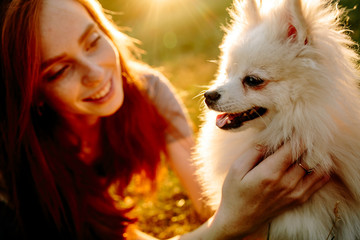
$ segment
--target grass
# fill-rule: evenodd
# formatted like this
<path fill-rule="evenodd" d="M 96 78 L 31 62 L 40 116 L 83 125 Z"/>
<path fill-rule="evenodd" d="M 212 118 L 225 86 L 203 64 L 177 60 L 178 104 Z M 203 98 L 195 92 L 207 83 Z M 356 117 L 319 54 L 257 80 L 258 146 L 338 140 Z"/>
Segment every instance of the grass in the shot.
<path fill-rule="evenodd" d="M 144 186 L 144 183 L 139 184 L 133 183 L 128 192 L 130 192 L 125 200 L 132 204 L 136 201 L 136 206 L 132 213 L 138 218 L 137 227 L 144 232 L 161 239 L 165 239 L 191 231 L 201 225 L 203 221 L 201 219 L 195 211 L 190 200 L 188 198 L 178 179 L 171 170 L 162 176 L 161 183 L 158 187 L 158 191 L 153 196 L 149 196 L 143 188 L 139 190 L 139 186 Z"/>

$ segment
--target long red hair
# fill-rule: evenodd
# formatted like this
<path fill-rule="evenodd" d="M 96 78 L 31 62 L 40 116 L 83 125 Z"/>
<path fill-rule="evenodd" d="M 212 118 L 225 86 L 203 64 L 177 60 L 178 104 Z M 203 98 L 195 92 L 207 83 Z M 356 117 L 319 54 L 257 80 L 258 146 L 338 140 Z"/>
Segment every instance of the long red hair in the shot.
<path fill-rule="evenodd" d="M 84 239 L 90 239 L 94 237 L 109 239 L 115 238 L 121 239 L 128 225 L 135 220 L 127 216 L 129 209 L 118 209 L 107 190 L 111 183 L 117 182 L 119 195 L 128 184 L 134 173 L 143 173 L 150 179 L 154 179 L 161 155 L 165 150 L 165 133 L 166 123 L 141 88 L 139 78 L 125 62 L 134 61 L 131 49 L 133 41 L 116 29 L 115 25 L 108 20 L 96 0 L 79 0 L 104 32 L 112 39 L 118 48 L 121 57 L 123 85 L 125 97 L 122 107 L 113 115 L 102 119 L 103 141 L 103 154 L 97 170 L 82 163 L 76 156 L 77 146 L 68 145 L 66 137 L 55 138 L 55 129 L 61 125 L 61 120 L 56 113 L 46 106 L 40 117 L 36 107 L 39 96 L 40 70 L 41 60 L 39 41 L 39 18 L 42 0 L 14 0 L 9 3 L 2 2 L 2 10 L 1 47 L 1 65 L 0 102 L 1 106 L 0 127 L 0 169 L 4 179 L 9 204 L 15 207 L 22 231 L 29 236 L 42 232 L 46 238 L 53 235 L 52 230 L 62 233 L 61 237 Z M 41 222 L 32 219 L 40 213 L 43 217 Z M 47 227 L 50 235 L 46 236 Z"/>

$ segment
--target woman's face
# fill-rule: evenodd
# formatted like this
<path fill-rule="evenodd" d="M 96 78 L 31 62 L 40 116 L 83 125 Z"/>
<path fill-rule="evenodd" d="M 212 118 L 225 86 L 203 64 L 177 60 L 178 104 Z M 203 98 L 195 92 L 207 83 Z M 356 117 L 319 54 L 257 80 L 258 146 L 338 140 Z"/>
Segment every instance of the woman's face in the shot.
<path fill-rule="evenodd" d="M 43 0 L 43 6 L 40 18 L 40 22 L 42 65 L 42 82 L 41 87 L 46 103 L 66 119 L 70 121 L 79 120 L 84 121 L 93 119 L 97 120 L 99 117 L 111 115 L 121 107 L 124 97 L 119 59 L 119 53 L 110 39 L 102 32 L 84 7 L 75 0 Z"/>

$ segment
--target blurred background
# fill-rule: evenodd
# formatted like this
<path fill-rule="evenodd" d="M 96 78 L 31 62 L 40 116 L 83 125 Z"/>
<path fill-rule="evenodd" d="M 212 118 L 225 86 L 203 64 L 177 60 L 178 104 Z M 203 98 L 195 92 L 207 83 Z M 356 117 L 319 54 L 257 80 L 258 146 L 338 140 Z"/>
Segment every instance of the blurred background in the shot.
<path fill-rule="evenodd" d="M 114 20 L 128 35 L 141 41 L 140 47 L 144 50 L 143 60 L 152 66 L 159 68 L 169 79 L 175 87 L 183 101 L 190 115 L 196 133 L 200 124 L 199 117 L 202 99 L 200 93 L 206 89 L 206 85 L 215 78 L 217 67 L 216 61 L 220 52 L 218 48 L 223 36 L 222 26 L 226 26 L 229 20 L 227 10 L 231 6 L 232 0 L 99 0 L 104 8 L 109 10 Z M 141 228 L 155 236 L 162 238 L 170 237 L 177 234 L 181 234 L 198 226 L 201 222 L 191 207 L 191 205 L 172 172 L 168 173 L 167 179 L 164 183 L 154 201 L 145 201 L 139 211 Z M 350 34 L 353 39 L 359 43 L 360 39 L 360 17 L 359 0 L 339 0 L 340 5 L 348 8 L 348 16 L 345 20 L 345 24 L 352 30 Z"/>
<path fill-rule="evenodd" d="M 218 46 L 221 41 L 223 34 L 221 27 L 227 22 L 227 13 L 226 9 L 230 6 L 232 0 L 100 0 L 104 8 L 109 10 L 114 13 L 113 18 L 118 25 L 125 27 L 124 29 L 127 34 L 141 41 L 140 48 L 144 50 L 143 60 L 152 66 L 159 67 L 162 72 L 166 75 L 173 84 L 186 105 L 194 125 L 195 132 L 199 124 L 198 116 L 201 97 L 197 97 L 201 91 L 205 89 L 203 86 L 209 83 L 214 77 L 217 66 L 214 62 L 217 58 L 219 54 Z"/>

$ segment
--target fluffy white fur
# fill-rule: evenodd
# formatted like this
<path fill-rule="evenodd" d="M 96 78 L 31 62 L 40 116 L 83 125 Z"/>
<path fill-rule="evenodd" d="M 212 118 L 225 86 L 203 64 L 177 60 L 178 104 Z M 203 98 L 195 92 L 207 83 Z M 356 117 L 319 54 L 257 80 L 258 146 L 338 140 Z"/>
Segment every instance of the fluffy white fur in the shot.
<path fill-rule="evenodd" d="M 306 203 L 274 219 L 271 224 L 270 239 L 275 240 L 326 240 L 335 220 L 334 206 L 339 202 L 339 213 L 341 220 L 336 224 L 335 239 L 348 240 L 360 239 L 360 117 L 359 74 L 356 64 L 358 57 L 353 48 L 353 43 L 341 24 L 343 12 L 337 5 L 324 0 L 263 0 L 261 4 L 253 0 L 235 0 L 231 13 L 232 21 L 228 28 L 221 48 L 222 52 L 218 75 L 211 88 L 221 94 L 221 98 L 211 107 L 214 111 L 206 111 L 203 125 L 200 130 L 196 152 L 196 161 L 198 172 L 205 189 L 204 195 L 209 199 L 208 203 L 215 209 L 219 205 L 223 180 L 233 161 L 252 145 L 259 144 L 266 147 L 270 153 L 290 139 L 295 153 L 300 143 L 305 144 L 307 151 L 301 160 L 318 171 L 324 171 L 332 176 L 331 181 Z M 216 115 L 220 112 L 238 113 L 250 109 L 256 105 L 269 109 L 262 117 L 244 123 L 238 130 L 221 130 L 215 124 Z M 249 75 L 260 77 L 265 83 L 256 89 L 244 84 L 243 79 Z M 289 26 L 294 26 L 296 30 L 295 34 L 289 34 Z"/>

